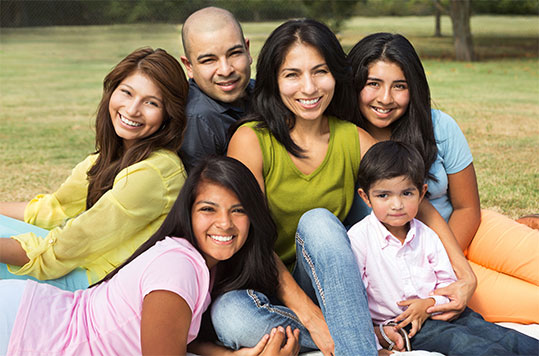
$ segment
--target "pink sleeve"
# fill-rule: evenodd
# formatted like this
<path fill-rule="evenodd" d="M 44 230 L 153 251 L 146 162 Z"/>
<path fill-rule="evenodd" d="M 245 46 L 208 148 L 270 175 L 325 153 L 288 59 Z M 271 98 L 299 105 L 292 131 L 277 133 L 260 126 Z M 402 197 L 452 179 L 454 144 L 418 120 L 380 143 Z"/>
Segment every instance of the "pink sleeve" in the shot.
<path fill-rule="evenodd" d="M 191 309 L 192 313 L 194 313 L 199 300 L 202 296 L 207 294 L 207 289 L 205 292 L 201 289 L 205 283 L 201 283 L 201 279 L 203 279 L 204 271 L 200 269 L 197 263 L 187 254 L 183 251 L 174 249 L 166 252 L 158 256 L 148 265 L 141 278 L 140 286 L 143 298 L 152 291 L 159 290 L 169 291 L 177 294 L 185 300 Z"/>

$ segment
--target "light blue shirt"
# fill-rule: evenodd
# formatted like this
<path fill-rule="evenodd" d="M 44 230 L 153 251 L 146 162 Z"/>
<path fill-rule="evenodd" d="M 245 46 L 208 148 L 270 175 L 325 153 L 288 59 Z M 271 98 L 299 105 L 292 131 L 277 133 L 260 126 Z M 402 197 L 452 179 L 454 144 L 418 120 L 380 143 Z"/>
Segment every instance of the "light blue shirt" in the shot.
<path fill-rule="evenodd" d="M 473 162 L 473 158 L 465 137 L 455 120 L 444 112 L 433 109 L 431 111 L 435 138 L 438 151 L 436 159 L 430 169 L 430 174 L 437 178 L 437 182 L 428 179 L 428 192 L 430 193 L 429 200 L 445 220 L 448 221 L 453 211 L 453 207 L 448 194 L 448 174 L 452 174 L 460 172 Z M 345 226 L 350 226 L 359 221 L 369 214 L 371 210 L 363 201 L 359 196 L 356 196 L 352 207 L 348 217 L 344 222 Z"/>
<path fill-rule="evenodd" d="M 434 134 L 438 150 L 437 157 L 430 169 L 430 174 L 434 175 L 438 181 L 427 180 L 429 194 L 430 192 L 429 200 L 447 222 L 453 212 L 453 208 L 448 193 L 448 174 L 454 174 L 460 172 L 471 164 L 473 159 L 469 146 L 464 135 L 453 118 L 440 111 L 431 109 L 434 130 Z"/>

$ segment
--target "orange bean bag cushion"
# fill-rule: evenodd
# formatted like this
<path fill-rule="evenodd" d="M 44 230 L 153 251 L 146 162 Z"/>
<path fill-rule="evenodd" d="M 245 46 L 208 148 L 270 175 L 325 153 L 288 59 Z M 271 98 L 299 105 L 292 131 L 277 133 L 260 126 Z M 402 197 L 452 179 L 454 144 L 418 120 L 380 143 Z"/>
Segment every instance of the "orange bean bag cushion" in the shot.
<path fill-rule="evenodd" d="M 481 223 L 476 234 L 465 253 L 478 279 L 478 286 L 468 305 L 490 322 L 513 322 L 526 324 L 539 323 L 539 232 L 493 211 L 481 210 Z"/>

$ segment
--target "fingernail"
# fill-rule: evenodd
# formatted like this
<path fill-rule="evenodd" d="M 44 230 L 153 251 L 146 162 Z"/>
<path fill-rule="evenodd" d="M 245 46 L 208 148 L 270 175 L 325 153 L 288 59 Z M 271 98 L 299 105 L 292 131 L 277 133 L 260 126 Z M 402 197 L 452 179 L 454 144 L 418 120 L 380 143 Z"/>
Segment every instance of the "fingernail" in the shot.
<path fill-rule="evenodd" d="M 276 328 L 272 328 L 271 333 L 271 335 L 274 335 L 276 333 L 277 329 Z"/>
<path fill-rule="evenodd" d="M 278 329 L 279 332 L 283 332 L 284 334 L 285 330 L 282 326 L 279 326 Z"/>

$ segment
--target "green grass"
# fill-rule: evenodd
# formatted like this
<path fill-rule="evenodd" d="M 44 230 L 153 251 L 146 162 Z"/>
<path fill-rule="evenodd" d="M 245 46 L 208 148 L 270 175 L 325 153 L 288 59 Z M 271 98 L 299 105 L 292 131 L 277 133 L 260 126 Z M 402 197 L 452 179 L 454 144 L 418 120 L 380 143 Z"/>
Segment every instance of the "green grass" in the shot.
<path fill-rule="evenodd" d="M 434 23 L 433 17 L 373 18 L 352 18 L 339 36 L 346 51 L 367 34 L 379 31 L 398 32 L 408 36 L 424 60 L 435 107 L 444 110 L 455 118 L 465 133 L 471 147 L 477 172 L 482 205 L 513 217 L 539 212 L 539 161 L 537 157 L 539 140 L 539 27 L 537 17 L 508 17 L 478 16 L 472 18 L 475 48 L 482 62 L 460 63 L 451 61 L 453 50 L 450 21 L 445 16 L 442 20 L 442 38 L 432 38 Z M 109 26 L 0 29 L 0 200 L 27 200 L 39 193 L 54 191 L 64 180 L 74 165 L 94 149 L 93 117 L 101 95 L 102 79 L 115 64 L 131 51 L 142 46 L 161 47 L 177 57 L 182 53 L 178 25 L 116 25 Z M 244 32 L 251 41 L 251 51 L 255 59 L 266 37 L 279 23 L 244 23 Z"/>

